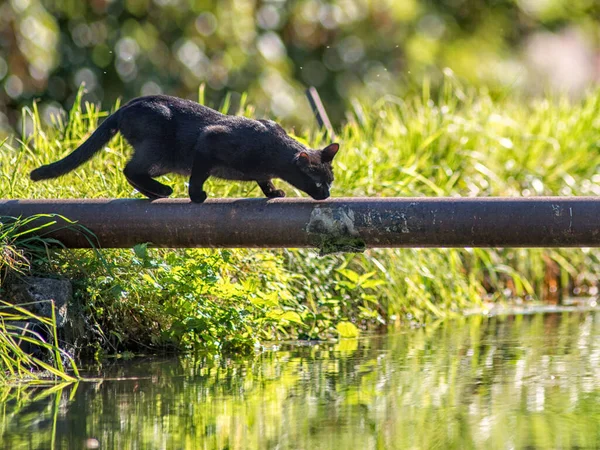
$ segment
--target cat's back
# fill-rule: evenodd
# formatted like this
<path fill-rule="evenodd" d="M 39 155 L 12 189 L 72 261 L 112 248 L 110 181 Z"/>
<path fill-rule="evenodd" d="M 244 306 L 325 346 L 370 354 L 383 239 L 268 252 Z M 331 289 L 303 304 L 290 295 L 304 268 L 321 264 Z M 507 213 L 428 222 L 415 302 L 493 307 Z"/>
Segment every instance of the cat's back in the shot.
<path fill-rule="evenodd" d="M 224 116 L 217 111 L 190 100 L 172 96 L 164 95 L 150 95 L 136 98 L 125 104 L 121 109 L 123 115 L 138 114 L 148 114 L 157 117 L 161 117 L 165 119 L 183 119 L 187 118 L 204 119 L 212 119 L 217 120 Z"/>
<path fill-rule="evenodd" d="M 119 129 L 123 136 L 133 145 L 137 142 L 146 141 L 150 139 L 156 142 L 161 142 L 166 146 L 170 145 L 178 147 L 184 150 L 189 149 L 195 141 L 199 132 L 206 127 L 219 122 L 224 115 L 216 111 L 192 101 L 175 97 L 163 95 L 152 95 L 136 98 L 127 103 L 118 111 Z"/>

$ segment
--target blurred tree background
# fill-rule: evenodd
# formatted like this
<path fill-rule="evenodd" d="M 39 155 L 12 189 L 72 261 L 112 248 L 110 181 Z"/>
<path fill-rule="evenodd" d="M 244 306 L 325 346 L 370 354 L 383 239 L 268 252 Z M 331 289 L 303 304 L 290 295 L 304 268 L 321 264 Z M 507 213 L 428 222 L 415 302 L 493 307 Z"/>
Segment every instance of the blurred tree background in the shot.
<path fill-rule="evenodd" d="M 600 78 L 600 1 L 594 0 L 269 0 L 0 0 L 0 136 L 20 124 L 19 108 L 36 99 L 45 118 L 71 105 L 77 88 L 83 81 L 87 88 L 86 100 L 109 107 L 121 96 L 125 101 L 142 94 L 163 93 L 196 99 L 199 85 L 206 82 L 208 104 L 217 105 L 229 91 L 234 106 L 244 91 L 261 114 L 268 114 L 295 124 L 308 123 L 313 118 L 303 93 L 306 86 L 316 85 L 334 122 L 341 122 L 353 96 L 376 100 L 386 94 L 402 95 L 421 88 L 424 79 L 435 89 L 446 67 L 471 84 L 488 87 L 492 92 L 538 94 L 557 89 L 576 97 Z"/>

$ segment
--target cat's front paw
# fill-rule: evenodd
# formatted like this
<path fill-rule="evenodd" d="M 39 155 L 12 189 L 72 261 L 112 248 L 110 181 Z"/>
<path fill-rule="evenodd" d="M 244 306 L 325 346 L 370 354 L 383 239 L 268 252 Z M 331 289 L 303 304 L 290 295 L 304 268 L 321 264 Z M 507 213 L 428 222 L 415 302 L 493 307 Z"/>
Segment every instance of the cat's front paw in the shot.
<path fill-rule="evenodd" d="M 204 191 L 197 191 L 197 192 L 190 189 L 189 194 L 190 198 L 193 203 L 203 203 L 207 198 L 207 193 Z"/>
<path fill-rule="evenodd" d="M 274 190 L 269 193 L 268 198 L 282 198 L 286 196 L 285 192 L 283 190 L 279 189 L 275 190 Z"/>

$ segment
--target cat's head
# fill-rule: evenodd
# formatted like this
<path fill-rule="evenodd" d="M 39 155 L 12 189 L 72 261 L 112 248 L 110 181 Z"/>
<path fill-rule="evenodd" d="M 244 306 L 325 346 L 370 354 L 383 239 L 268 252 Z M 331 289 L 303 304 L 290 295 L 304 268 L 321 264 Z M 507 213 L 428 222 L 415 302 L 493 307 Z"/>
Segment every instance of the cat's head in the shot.
<path fill-rule="evenodd" d="M 314 200 L 324 200 L 330 196 L 330 188 L 334 180 L 332 166 L 332 162 L 339 149 L 339 144 L 332 143 L 320 151 L 299 151 L 295 156 L 294 161 L 298 170 L 296 175 L 293 180 L 288 180 L 292 185 L 310 195 Z"/>

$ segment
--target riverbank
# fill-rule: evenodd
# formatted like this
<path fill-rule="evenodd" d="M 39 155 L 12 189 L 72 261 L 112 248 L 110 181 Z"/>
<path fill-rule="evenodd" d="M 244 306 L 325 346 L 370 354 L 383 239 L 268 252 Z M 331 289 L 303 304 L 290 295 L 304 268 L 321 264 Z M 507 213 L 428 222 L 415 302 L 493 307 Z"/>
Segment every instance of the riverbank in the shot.
<path fill-rule="evenodd" d="M 342 254 L 319 257 L 315 250 L 170 250 L 139 247 L 129 250 L 46 250 L 28 258 L 23 272 L 72 280 L 73 300 L 86 318 L 87 339 L 77 351 L 80 355 L 193 350 L 246 353 L 268 340 L 287 339 L 327 339 L 377 328 L 419 326 L 431 320 L 457 315 L 485 300 L 495 302 L 518 298 L 525 302 L 540 300 L 548 289 L 548 266 L 557 268 L 553 291 L 569 288 L 579 294 L 596 295 L 600 253 L 597 249 L 433 249 L 369 250 L 362 254 Z M 338 133 L 341 149 L 334 163 L 335 179 L 332 196 L 471 196 L 598 195 L 600 191 L 600 92 L 590 93 L 583 101 L 494 99 L 482 91 L 470 91 L 449 78 L 444 89 L 433 98 L 426 90 L 421 96 L 406 99 L 390 96 L 373 103 L 354 103 L 346 124 Z M 137 197 L 121 172 L 131 151 L 120 136 L 112 140 L 105 151 L 66 177 L 33 184 L 26 175 L 35 167 L 61 158 L 80 143 L 108 113 L 78 100 L 66 117 L 54 119 L 54 126 L 43 125 L 35 106 L 23 113 L 32 126 L 32 133 L 3 143 L 0 158 L 3 198 L 82 198 Z M 208 193 L 215 197 L 254 197 L 263 195 L 255 184 L 209 180 Z M 297 138 L 316 148 L 327 144 L 323 135 L 314 129 L 298 131 Z M 178 197 L 187 196 L 183 177 L 162 177 Z M 251 106 L 243 105 L 231 113 L 254 114 Z M 291 186 L 276 182 L 290 196 L 300 196 Z M 3 282 L 0 298 L 10 301 Z"/>

